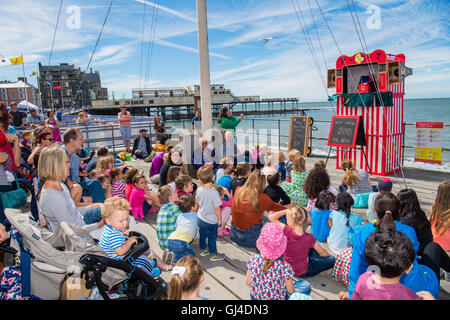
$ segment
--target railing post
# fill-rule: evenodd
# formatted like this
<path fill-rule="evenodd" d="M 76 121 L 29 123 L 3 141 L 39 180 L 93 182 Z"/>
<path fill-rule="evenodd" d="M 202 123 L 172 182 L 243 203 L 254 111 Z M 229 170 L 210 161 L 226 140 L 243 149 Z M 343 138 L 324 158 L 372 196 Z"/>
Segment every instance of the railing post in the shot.
<path fill-rule="evenodd" d="M 85 129 L 86 127 L 86 136 L 87 144 L 87 148 L 90 149 L 90 145 L 89 134 L 89 127 L 86 123 Z"/>
<path fill-rule="evenodd" d="M 114 127 L 115 126 L 111 125 L 112 139 L 113 152 L 115 152 L 115 146 L 114 131 Z"/>
<path fill-rule="evenodd" d="M 280 152 L 281 148 L 281 138 L 280 123 L 280 119 L 278 119 L 278 152 Z"/>

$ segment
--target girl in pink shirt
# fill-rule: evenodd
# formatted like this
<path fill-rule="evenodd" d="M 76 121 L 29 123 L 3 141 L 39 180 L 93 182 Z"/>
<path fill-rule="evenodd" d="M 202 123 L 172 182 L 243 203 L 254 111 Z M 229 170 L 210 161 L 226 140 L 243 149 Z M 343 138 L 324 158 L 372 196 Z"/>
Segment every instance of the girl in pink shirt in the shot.
<path fill-rule="evenodd" d="M 136 220 L 142 220 L 146 214 L 151 210 L 152 194 L 148 190 L 148 185 L 147 187 L 146 179 L 144 175 L 139 175 L 139 174 L 134 177 L 134 187 L 131 193 L 130 200 L 130 205 L 133 215 Z"/>
<path fill-rule="evenodd" d="M 126 200 L 130 201 L 131 197 L 132 190 L 134 189 L 134 185 L 133 181 L 135 176 L 139 173 L 139 170 L 136 168 L 130 168 L 126 173 L 124 178 L 125 184 L 125 196 Z"/>

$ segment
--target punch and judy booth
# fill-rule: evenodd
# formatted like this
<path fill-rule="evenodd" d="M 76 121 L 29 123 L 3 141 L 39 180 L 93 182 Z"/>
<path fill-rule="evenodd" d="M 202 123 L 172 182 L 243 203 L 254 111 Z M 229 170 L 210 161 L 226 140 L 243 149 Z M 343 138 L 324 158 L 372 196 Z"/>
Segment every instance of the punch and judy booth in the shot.
<path fill-rule="evenodd" d="M 337 149 L 337 169 L 340 169 L 340 164 L 343 159 L 350 158 L 355 166 L 377 175 L 388 175 L 400 169 L 402 158 L 402 143 L 404 131 L 403 125 L 405 84 L 405 78 L 412 73 L 412 69 L 405 66 L 405 55 L 401 54 L 394 55 L 386 53 L 382 50 L 376 50 L 371 53 L 357 53 L 351 57 L 344 55 L 340 56 L 337 60 L 335 69 L 328 70 L 328 88 L 335 88 L 337 97 L 337 117 L 348 116 L 362 118 L 362 125 L 358 126 L 358 131 L 363 127 L 365 138 L 363 145 L 333 144 Z"/>

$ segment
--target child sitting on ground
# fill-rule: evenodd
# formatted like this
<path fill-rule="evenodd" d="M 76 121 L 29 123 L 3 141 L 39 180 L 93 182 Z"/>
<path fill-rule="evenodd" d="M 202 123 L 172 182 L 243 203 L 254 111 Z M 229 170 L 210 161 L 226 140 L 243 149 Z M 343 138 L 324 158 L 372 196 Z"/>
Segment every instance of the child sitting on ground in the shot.
<path fill-rule="evenodd" d="M 191 177 L 187 175 L 180 175 L 182 176 L 176 178 L 175 180 L 175 184 L 176 188 L 175 189 L 179 198 L 180 198 L 185 195 L 192 195 L 194 188 L 193 182 Z"/>
<path fill-rule="evenodd" d="M 175 262 L 184 257 L 189 255 L 196 256 L 195 252 L 192 247 L 191 243 L 195 238 L 198 232 L 197 212 L 198 208 L 198 203 L 193 195 L 185 195 L 180 198 L 178 205 L 182 213 L 176 218 L 176 228 L 170 235 L 168 238 L 168 250 L 173 253 L 173 261 Z"/>
<path fill-rule="evenodd" d="M 231 214 L 231 208 L 233 200 L 233 199 L 230 193 L 225 187 L 216 185 L 215 188 L 219 193 L 220 197 L 222 201 L 221 210 L 222 223 L 220 227 L 219 228 L 217 235 L 219 236 L 223 236 L 228 234 L 231 232 L 230 228 L 226 227 L 226 225 Z"/>
<path fill-rule="evenodd" d="M 278 163 L 276 167 L 277 170 L 280 174 L 281 181 L 285 181 L 286 179 L 286 158 L 285 154 L 281 151 L 280 150 L 279 155 Z"/>
<path fill-rule="evenodd" d="M 252 256 L 247 263 L 246 284 L 250 286 L 250 296 L 251 300 L 287 300 L 290 294 L 294 293 L 294 285 L 293 280 L 294 272 L 290 264 L 281 258 L 284 253 L 287 245 L 287 238 L 283 233 L 282 229 L 276 223 L 267 223 L 262 227 L 261 232 L 256 244 L 259 253 Z"/>
<path fill-rule="evenodd" d="M 236 169 L 237 177 L 233 178 L 231 185 L 231 190 L 233 197 L 237 187 L 243 186 L 247 180 L 251 172 L 251 167 L 250 163 L 242 162 L 237 164 Z"/>
<path fill-rule="evenodd" d="M 376 266 L 376 273 L 371 270 L 364 273 L 359 277 L 352 295 L 351 300 L 436 300 L 428 291 L 421 291 L 416 293 L 404 285 L 399 282 L 404 273 L 409 273 L 413 267 L 413 263 L 415 259 L 416 255 L 413 244 L 409 238 L 401 232 L 397 231 L 391 214 L 387 213 L 383 218 L 379 227 L 366 239 L 364 250 L 365 259 L 370 266 Z"/>
<path fill-rule="evenodd" d="M 167 178 L 167 184 L 171 186 L 174 190 L 176 189 L 176 185 L 175 182 L 176 178 L 181 176 L 183 174 L 180 166 L 172 166 L 168 169 Z"/>
<path fill-rule="evenodd" d="M 292 267 L 296 276 L 301 277 L 311 277 L 316 275 L 323 271 L 333 268 L 335 258 L 326 251 L 319 243 L 314 236 L 306 232 L 307 222 L 308 217 L 306 209 L 297 206 L 292 208 L 269 214 L 269 221 L 276 223 L 283 229 L 283 233 L 287 238 L 287 246 L 284 255 L 284 260 L 288 262 Z M 284 215 L 286 215 L 287 224 L 280 223 L 278 219 Z M 295 284 L 296 288 L 304 287 L 305 283 L 300 282 Z M 299 293 L 309 294 L 309 292 L 301 292 Z"/>
<path fill-rule="evenodd" d="M 132 190 L 134 189 L 134 185 L 133 180 L 136 175 L 140 173 L 141 175 L 142 173 L 136 168 L 131 168 L 126 172 L 124 180 L 125 184 L 125 198 L 129 201 L 130 201 Z"/>
<path fill-rule="evenodd" d="M 393 183 L 389 178 L 380 178 L 378 181 L 378 187 L 377 185 L 378 192 L 374 192 L 369 194 L 368 203 L 368 208 L 366 212 L 366 217 L 369 223 L 377 220 L 377 215 L 374 209 L 374 204 L 375 200 L 378 195 L 383 194 L 389 193 L 392 191 Z"/>
<path fill-rule="evenodd" d="M 101 171 L 100 169 L 94 169 L 90 171 L 88 175 L 88 179 L 98 179 L 99 175 L 100 177 Z"/>
<path fill-rule="evenodd" d="M 291 149 L 288 154 L 288 160 L 286 164 L 286 180 L 287 182 L 291 182 L 291 172 L 293 168 L 294 164 L 294 159 L 297 157 L 301 156 L 301 154 L 299 150 L 295 149 Z"/>
<path fill-rule="evenodd" d="M 218 192 L 215 189 L 213 185 L 213 176 L 214 176 L 212 168 L 208 166 L 203 166 L 197 171 L 197 175 L 200 182 L 200 186 L 196 192 L 196 199 L 199 203 L 199 207 L 197 215 L 198 219 L 200 239 L 199 243 L 201 256 L 205 256 L 210 254 L 210 261 L 219 261 L 224 259 L 226 255 L 217 253 L 216 241 L 218 229 L 222 224 L 221 210 L 222 202 Z"/>
<path fill-rule="evenodd" d="M 105 194 L 106 199 L 111 197 L 111 177 L 107 174 L 100 174 L 98 177 L 98 179 L 101 184 Z"/>
<path fill-rule="evenodd" d="M 230 193 L 231 191 L 231 185 L 232 181 L 235 176 L 235 171 L 233 168 L 229 168 L 225 170 L 223 176 L 217 181 L 216 179 L 216 185 L 222 186 L 226 188 Z"/>
<path fill-rule="evenodd" d="M 145 215 L 149 213 L 152 207 L 152 200 L 154 196 L 150 191 L 147 185 L 145 175 L 137 174 L 134 178 L 134 187 L 131 194 L 130 199 L 131 212 L 136 220 L 142 220 Z"/>
<path fill-rule="evenodd" d="M 233 167 L 233 161 L 232 159 L 228 157 L 224 157 L 219 163 L 218 169 L 217 169 L 214 177 L 214 181 L 219 181 L 220 179 L 224 174 L 226 169 L 232 169 Z"/>
<path fill-rule="evenodd" d="M 179 200 L 176 192 L 170 185 L 165 185 L 159 189 L 158 194 L 160 203 L 162 204 L 157 216 L 156 227 L 158 242 L 161 249 L 168 249 L 168 238 L 173 231 L 175 230 L 176 226 L 176 221 L 178 217 L 182 212 L 176 203 Z"/>
<path fill-rule="evenodd" d="M 331 209 L 335 202 L 335 198 L 333 194 L 329 191 L 321 191 L 316 199 L 314 207 L 310 210 L 309 217 L 309 222 L 311 225 L 311 234 L 320 242 L 326 241 L 329 235 L 330 231 L 330 227 L 328 221 L 330 218 Z"/>
<path fill-rule="evenodd" d="M 279 203 L 285 206 L 290 207 L 294 206 L 289 197 L 286 193 L 280 186 L 281 180 L 281 176 L 279 172 L 274 173 L 276 174 L 268 175 L 267 177 L 267 181 L 268 185 L 266 187 L 264 191 L 274 202 Z"/>
<path fill-rule="evenodd" d="M 298 155 L 292 159 L 293 167 L 290 173 L 291 183 L 286 181 L 279 185 L 286 193 L 290 198 L 294 205 L 299 206 L 306 207 L 308 204 L 308 198 L 304 190 L 304 186 L 306 178 L 308 174 L 306 170 L 306 162 L 303 156 Z"/>
<path fill-rule="evenodd" d="M 335 209 L 330 214 L 330 218 L 328 221 L 330 227 L 330 231 L 327 242 L 331 251 L 336 254 L 349 247 L 349 240 L 350 234 L 353 234 L 354 228 L 362 224 L 363 220 L 359 215 L 351 213 L 351 209 L 354 203 L 353 197 L 347 192 L 340 192 L 336 198 Z"/>
<path fill-rule="evenodd" d="M 133 236 L 128 238 L 125 237 L 129 235 L 130 230 L 128 230 L 129 218 L 129 212 L 130 208 L 127 200 L 117 197 L 113 197 L 105 200 L 101 210 L 101 215 L 105 222 L 105 226 L 100 238 L 99 247 L 106 251 L 109 257 L 118 260 L 122 260 L 124 255 L 130 250 L 133 245 L 137 243 L 137 239 Z M 142 255 L 136 258 L 132 263 L 134 266 L 142 269 L 153 277 L 158 277 L 163 269 L 165 271 L 173 269 L 172 267 L 166 265 L 159 260 L 154 254 L 148 257 Z"/>
<path fill-rule="evenodd" d="M 111 193 L 112 197 L 113 197 L 117 196 L 122 198 L 125 199 L 125 185 L 123 182 L 123 174 L 120 168 L 115 168 L 111 170 L 109 174 L 111 178 Z"/>
<path fill-rule="evenodd" d="M 203 270 L 198 259 L 192 256 L 187 256 L 178 260 L 172 271 L 172 276 L 169 285 L 169 300 L 207 300 L 206 298 L 200 297 L 199 293 L 201 284 L 204 280 Z"/>

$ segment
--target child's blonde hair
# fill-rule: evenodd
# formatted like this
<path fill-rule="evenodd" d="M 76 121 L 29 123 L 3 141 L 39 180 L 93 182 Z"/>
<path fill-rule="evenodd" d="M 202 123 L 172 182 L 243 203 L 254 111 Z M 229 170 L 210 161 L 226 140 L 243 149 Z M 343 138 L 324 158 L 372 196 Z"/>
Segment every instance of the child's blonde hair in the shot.
<path fill-rule="evenodd" d="M 294 159 L 299 156 L 301 156 L 301 154 L 299 150 L 297 149 L 291 149 L 291 151 L 289 151 L 288 155 L 288 159 L 289 161 L 294 162 Z"/>
<path fill-rule="evenodd" d="M 348 159 L 344 159 L 341 163 L 341 167 L 345 172 L 343 182 L 349 188 L 357 184 L 360 180 L 359 172 L 356 169 L 353 164 L 352 160 Z"/>
<path fill-rule="evenodd" d="M 105 219 L 111 217 L 114 213 L 114 212 L 119 210 L 122 211 L 129 211 L 130 209 L 130 205 L 128 201 L 120 197 L 115 196 L 105 200 L 105 201 L 101 209 L 101 215 L 103 219 Z"/>
<path fill-rule="evenodd" d="M 158 196 L 161 203 L 161 204 L 165 204 L 169 202 L 169 196 L 172 194 L 173 190 L 171 186 L 169 185 L 165 185 L 159 189 Z"/>
<path fill-rule="evenodd" d="M 111 182 L 111 177 L 109 175 L 105 174 L 100 174 L 97 179 L 98 179 L 101 184 L 104 185 L 107 180 L 110 182 Z"/>
<path fill-rule="evenodd" d="M 103 172 L 108 169 L 110 169 L 111 161 L 111 159 L 113 164 L 114 162 L 114 156 L 106 156 L 108 157 L 103 157 L 98 160 L 96 167 L 97 168 L 101 170 Z"/>
<path fill-rule="evenodd" d="M 218 167 L 224 169 L 226 169 L 229 165 L 233 165 L 233 159 L 229 157 L 225 157 L 227 156 L 224 157 L 220 160 L 219 165 Z"/>
<path fill-rule="evenodd" d="M 303 158 L 300 154 L 299 156 L 295 157 L 293 161 L 293 169 L 291 170 L 298 172 L 305 172 L 306 170 L 306 163 L 304 157 Z"/>
<path fill-rule="evenodd" d="M 94 169 L 89 173 L 88 178 L 91 179 L 98 179 L 98 177 L 101 173 L 101 170 L 96 168 L 97 169 Z"/>
<path fill-rule="evenodd" d="M 279 162 L 283 162 L 286 161 L 286 157 L 284 153 L 281 151 L 279 152 L 279 156 L 278 158 Z"/>
<path fill-rule="evenodd" d="M 291 218 L 295 225 L 304 227 L 305 229 L 307 226 L 307 222 L 308 214 L 305 208 L 299 206 L 295 206 L 286 210 L 286 216 L 288 216 Z"/>
<path fill-rule="evenodd" d="M 181 300 L 183 293 L 187 294 L 193 292 L 199 285 L 201 281 L 203 274 L 203 270 L 199 260 L 191 255 L 189 255 L 178 260 L 176 263 L 174 268 L 177 268 L 181 272 L 172 275 L 169 285 L 169 300 Z"/>
<path fill-rule="evenodd" d="M 214 175 L 213 171 L 211 167 L 205 165 L 198 169 L 197 174 L 198 179 L 204 184 L 211 183 L 213 180 Z"/>

